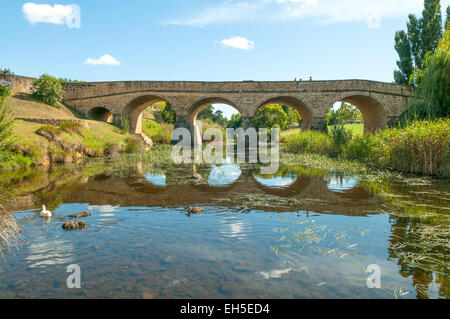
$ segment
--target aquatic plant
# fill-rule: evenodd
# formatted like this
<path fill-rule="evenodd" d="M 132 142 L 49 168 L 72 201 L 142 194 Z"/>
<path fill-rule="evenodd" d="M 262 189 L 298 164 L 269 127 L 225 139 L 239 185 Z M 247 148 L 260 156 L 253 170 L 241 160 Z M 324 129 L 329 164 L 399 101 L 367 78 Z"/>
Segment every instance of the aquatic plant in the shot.
<path fill-rule="evenodd" d="M 0 254 L 4 255 L 3 254 L 3 248 L 10 249 L 18 245 L 20 233 L 20 229 L 15 219 L 13 214 L 11 214 L 11 208 L 9 203 L 10 201 L 5 194 L 0 193 Z"/>

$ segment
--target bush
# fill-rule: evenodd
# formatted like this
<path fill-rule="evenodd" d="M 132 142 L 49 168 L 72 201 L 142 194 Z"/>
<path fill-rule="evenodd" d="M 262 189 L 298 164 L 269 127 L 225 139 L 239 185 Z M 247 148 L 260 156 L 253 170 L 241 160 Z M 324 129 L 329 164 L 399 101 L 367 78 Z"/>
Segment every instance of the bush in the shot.
<path fill-rule="evenodd" d="M 46 74 L 44 74 L 38 79 L 33 83 L 34 88 L 33 97 L 38 100 L 53 106 L 58 107 L 58 103 L 62 101 L 63 96 L 62 95 L 62 86 L 60 82 L 56 78 Z"/>
<path fill-rule="evenodd" d="M 174 125 L 170 124 L 163 123 L 159 123 L 153 120 L 145 119 L 143 121 L 143 131 L 147 136 L 151 138 L 154 143 L 161 144 L 170 144 L 174 127 Z"/>
<path fill-rule="evenodd" d="M 391 129 L 380 132 L 370 136 L 366 136 L 352 140 L 348 145 L 344 147 L 343 153 L 345 158 L 351 160 L 358 160 L 376 168 L 381 168 L 392 169 L 411 173 L 444 177 L 450 177 L 450 119 L 445 120 L 425 121 L 415 121 L 403 129 Z"/>
<path fill-rule="evenodd" d="M 139 153 L 143 151 L 144 149 L 144 144 L 142 140 L 138 137 L 133 137 L 135 136 L 127 138 L 126 143 L 124 150 L 124 152 L 129 154 L 134 153 Z"/>
<path fill-rule="evenodd" d="M 365 163 L 368 163 L 375 160 L 374 150 L 378 144 L 374 135 L 367 135 L 355 138 L 345 145 L 342 150 L 342 154 L 345 159 L 352 160 L 358 160 Z"/>
<path fill-rule="evenodd" d="M 336 126 L 331 135 L 333 142 L 333 151 L 331 155 L 335 157 L 341 155 L 343 149 L 352 139 L 352 134 L 350 131 L 346 130 L 344 126 L 342 125 L 338 125 L 340 126 Z"/>
<path fill-rule="evenodd" d="M 5 102 L 7 97 L 10 96 L 12 90 L 9 82 L 5 81 L 0 81 L 0 152 L 6 150 L 12 143 L 12 128 L 14 124 L 14 117 L 10 108 Z"/>
<path fill-rule="evenodd" d="M 82 125 L 78 123 L 72 122 L 61 122 L 60 127 L 61 130 L 71 135 L 73 135 L 77 134 L 82 136 L 84 135 L 82 131 Z"/>
<path fill-rule="evenodd" d="M 306 153 L 324 155 L 329 155 L 333 153 L 333 141 L 331 137 L 325 134 L 314 131 L 310 131 L 306 132 L 301 132 L 295 133 L 287 137 L 284 141 L 286 150 L 290 152 L 297 153 Z"/>
<path fill-rule="evenodd" d="M 119 123 L 118 123 L 120 130 L 121 128 L 122 133 L 126 133 L 130 131 L 130 124 L 128 118 L 124 115 L 123 114 L 120 116 Z"/>
<path fill-rule="evenodd" d="M 174 110 L 172 108 L 170 103 L 166 103 L 161 109 L 161 114 L 162 118 L 166 123 L 171 124 L 175 124 L 176 122 L 176 114 Z"/>

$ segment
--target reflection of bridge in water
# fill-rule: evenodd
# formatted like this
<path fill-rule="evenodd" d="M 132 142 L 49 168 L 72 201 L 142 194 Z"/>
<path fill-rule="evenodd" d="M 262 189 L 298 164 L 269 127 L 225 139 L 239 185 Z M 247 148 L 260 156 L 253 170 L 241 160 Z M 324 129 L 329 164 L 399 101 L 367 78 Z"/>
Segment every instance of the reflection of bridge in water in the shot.
<path fill-rule="evenodd" d="M 143 172 L 138 170 L 131 175 L 127 177 L 101 175 L 89 180 L 86 184 L 65 196 L 64 202 L 88 203 L 92 205 L 117 205 L 125 207 L 187 207 L 197 205 L 218 205 L 228 207 L 238 207 L 246 202 L 245 195 L 257 195 L 261 196 L 268 195 L 295 199 L 304 203 L 291 209 L 272 207 L 260 210 L 277 212 L 290 211 L 310 211 L 322 213 L 334 213 L 348 215 L 363 215 L 380 212 L 382 200 L 363 187 L 356 185 L 352 188 L 335 191 L 330 189 L 323 175 L 298 175 L 292 184 L 281 187 L 270 187 L 263 184 L 260 178 L 256 178 L 251 170 L 244 170 L 237 180 L 228 185 L 220 186 L 213 186 L 203 183 L 170 183 L 165 186 L 155 185 L 147 181 Z M 167 180 L 176 180 L 168 174 Z"/>

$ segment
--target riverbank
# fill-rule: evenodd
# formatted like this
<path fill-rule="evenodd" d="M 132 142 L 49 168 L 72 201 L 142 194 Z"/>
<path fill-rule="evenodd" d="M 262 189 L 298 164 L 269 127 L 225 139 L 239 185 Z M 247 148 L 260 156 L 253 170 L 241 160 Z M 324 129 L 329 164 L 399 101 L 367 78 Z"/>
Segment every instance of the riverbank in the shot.
<path fill-rule="evenodd" d="M 0 152 L 0 169 L 13 169 L 38 166 L 47 166 L 54 164 L 80 162 L 87 158 L 111 156 L 121 152 L 129 152 L 138 151 L 143 148 L 142 142 L 138 137 L 131 135 L 108 123 L 90 120 L 67 106 L 60 104 L 56 107 L 37 101 L 29 93 L 17 92 L 5 100 L 15 119 L 12 129 L 12 145 Z"/>
<path fill-rule="evenodd" d="M 450 118 L 432 121 L 416 121 L 403 128 L 394 128 L 367 135 L 354 137 L 347 130 L 337 129 L 329 135 L 317 132 L 291 132 L 287 135 L 281 135 L 282 146 L 286 151 L 295 154 L 311 154 L 327 156 L 339 160 L 355 161 L 373 169 L 379 169 L 440 178 L 450 178 Z"/>

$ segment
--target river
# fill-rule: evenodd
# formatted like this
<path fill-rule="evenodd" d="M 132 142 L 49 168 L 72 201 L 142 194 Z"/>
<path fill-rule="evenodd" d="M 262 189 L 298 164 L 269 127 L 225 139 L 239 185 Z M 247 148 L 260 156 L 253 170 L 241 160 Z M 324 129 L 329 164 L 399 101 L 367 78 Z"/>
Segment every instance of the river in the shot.
<path fill-rule="evenodd" d="M 0 263 L 0 298 L 421 298 L 450 298 L 449 240 L 450 183 L 418 178 L 383 177 L 378 179 L 326 170 L 316 170 L 299 166 L 282 166 L 277 174 L 261 175 L 257 166 L 235 164 L 225 160 L 223 164 L 200 167 L 152 165 L 137 162 L 123 165 L 118 169 L 107 163 L 95 162 L 81 165 L 57 166 L 47 170 L 31 169 L 0 175 L 1 189 L 12 196 L 16 211 L 13 216 L 21 230 L 19 241 L 9 249 L 3 247 Z M 82 230 L 69 232 L 62 229 L 62 223 L 71 219 L 66 215 L 89 210 L 93 216 L 83 219 L 88 225 Z M 81 288 L 69 289 L 66 283 L 69 273 L 66 268 L 74 263 L 81 268 Z M 380 287 L 368 288 L 370 264 L 380 268 Z M 54 213 L 51 219 L 43 219 L 39 215 L 41 204 Z M 190 206 L 204 208 L 200 214 L 187 213 Z M 202 176 L 202 180 L 190 179 L 193 169 Z"/>

